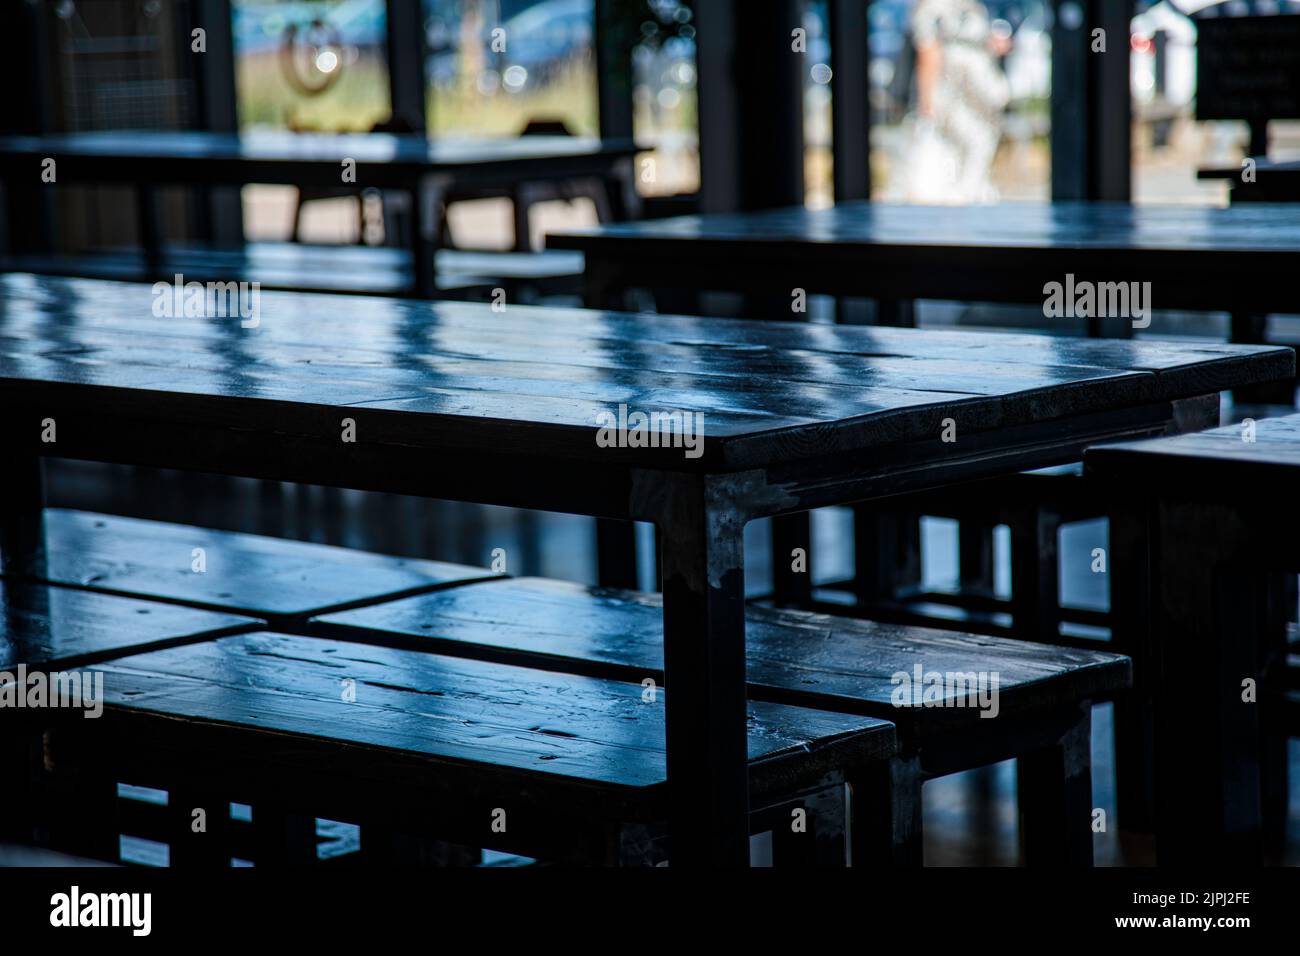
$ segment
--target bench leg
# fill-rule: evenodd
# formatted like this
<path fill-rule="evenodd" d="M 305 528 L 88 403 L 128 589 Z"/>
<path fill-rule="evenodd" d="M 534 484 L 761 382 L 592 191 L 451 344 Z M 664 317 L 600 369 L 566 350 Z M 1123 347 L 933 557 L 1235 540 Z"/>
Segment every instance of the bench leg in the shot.
<path fill-rule="evenodd" d="M 1011 529 L 1012 635 L 1021 639 L 1054 643 L 1059 641 L 1059 569 L 1058 540 L 1059 518 L 1046 509 L 1033 505 L 1018 510 Z"/>
<path fill-rule="evenodd" d="M 363 862 L 368 865 L 430 867 L 454 867 L 477 866 L 482 862 L 482 851 L 382 825 L 364 825 L 361 832 L 361 854 Z"/>
<path fill-rule="evenodd" d="M 850 842 L 851 864 L 855 867 L 918 867 L 923 864 L 922 783 L 919 761 L 915 755 L 901 755 L 891 760 L 878 762 L 850 774 Z"/>
<path fill-rule="evenodd" d="M 1266 576 L 1250 566 L 1252 535 L 1232 507 L 1165 500 L 1159 504 L 1157 531 L 1153 541 L 1153 636 L 1157 657 L 1154 678 L 1156 745 L 1157 854 L 1160 865 L 1259 865 L 1262 860 L 1260 769 L 1259 637 L 1267 616 Z M 1247 701 L 1242 683 L 1247 679 L 1255 680 L 1256 699 Z"/>
<path fill-rule="evenodd" d="M 995 579 L 994 526 L 988 523 L 964 518 L 959 524 L 958 539 L 959 579 L 961 592 L 992 596 L 994 590 Z M 1013 569 L 1013 587 L 1016 580 Z"/>
<path fill-rule="evenodd" d="M 1117 821 L 1122 830 L 1137 833 L 1154 833 L 1155 806 L 1154 785 L 1155 752 L 1154 707 L 1151 695 L 1152 667 L 1150 601 L 1150 514 L 1143 506 L 1113 509 L 1109 515 L 1109 556 L 1108 577 L 1110 588 L 1109 616 L 1113 649 L 1132 658 L 1134 686 L 1113 703 Z M 1111 493 L 1122 494 L 1116 487 Z"/>
<path fill-rule="evenodd" d="M 1026 866 L 1093 866 L 1093 852 L 1091 822 L 1092 808 L 1090 735 L 1091 727 L 1091 704 L 1085 702 L 1079 706 L 1078 716 L 1054 745 L 1037 748 L 1019 757 L 1017 763 L 1022 852 Z"/>
<path fill-rule="evenodd" d="M 789 607 L 806 607 L 812 598 L 812 574 L 811 513 L 803 513 L 774 517 L 771 522 L 773 587 L 774 596 L 778 606 Z M 798 572 L 792 569 L 794 549 L 802 549 L 805 557 L 805 570 Z"/>
<path fill-rule="evenodd" d="M 182 868 L 224 868 L 230 866 L 230 811 L 229 800 L 219 793 L 205 787 L 193 787 L 183 784 L 168 790 L 167 821 L 170 866 Z M 203 829 L 197 830 L 196 813 L 202 809 Z"/>
<path fill-rule="evenodd" d="M 914 513 L 892 510 L 882 504 L 862 503 L 854 506 L 855 588 L 860 605 L 867 609 L 874 603 L 896 601 L 904 589 L 918 586 L 921 580 L 920 517 Z"/>
<path fill-rule="evenodd" d="M 254 866 L 264 867 L 311 866 L 317 863 L 317 843 L 315 818 L 287 810 L 273 803 L 253 803 L 251 827 L 253 836 Z"/>
<path fill-rule="evenodd" d="M 45 729 L 35 744 L 37 750 L 33 755 L 38 791 L 33 808 L 39 818 L 36 827 L 38 842 L 66 853 L 116 863 L 120 858 L 119 804 L 116 779 L 104 767 L 93 742 L 88 741 L 73 728 L 56 727 Z"/>

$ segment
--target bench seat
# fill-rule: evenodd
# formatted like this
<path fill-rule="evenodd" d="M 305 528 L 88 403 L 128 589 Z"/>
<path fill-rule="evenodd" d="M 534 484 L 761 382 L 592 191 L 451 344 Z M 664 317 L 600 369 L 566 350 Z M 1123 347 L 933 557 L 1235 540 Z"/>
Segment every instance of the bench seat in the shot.
<path fill-rule="evenodd" d="M 247 615 L 285 626 L 328 608 L 346 607 L 454 585 L 493 576 L 486 568 L 374 554 L 338 547 L 154 521 L 63 509 L 46 509 L 43 514 L 44 565 L 28 573 L 42 580 L 70 586 Z M 195 549 L 203 549 L 206 571 L 195 572 Z"/>
<path fill-rule="evenodd" d="M 882 852 L 900 866 L 921 863 L 920 782 L 1015 757 L 1020 760 L 1021 832 L 1025 862 L 1091 864 L 1090 702 L 1117 694 L 1131 684 L 1130 660 L 1115 654 L 792 611 L 750 607 L 745 625 L 750 698 L 891 720 L 898 728 L 900 752 L 884 782 L 874 773 L 849 778 L 855 797 L 853 858 L 877 858 Z M 495 581 L 324 616 L 312 621 L 312 633 L 387 646 L 411 648 L 636 682 L 662 679 L 662 603 L 659 595 L 594 588 L 543 579 L 527 578 Z M 858 826 L 859 812 L 886 813 L 892 823 L 887 850 L 865 819 Z M 923 688 L 938 676 L 938 696 L 931 700 Z"/>
<path fill-rule="evenodd" d="M 0 582 L 0 669 L 11 670 L 20 664 L 50 670 L 87 666 L 116 656 L 181 644 L 248 629 L 260 623 L 248 617 L 133 599 L 6 578 Z"/>
<path fill-rule="evenodd" d="M 894 673 L 913 674 L 916 664 L 925 672 L 999 672 L 999 714 L 1010 717 L 1033 713 L 1066 700 L 1102 699 L 1126 687 L 1129 677 L 1128 658 L 1108 653 L 794 611 L 751 607 L 747 615 L 746 639 L 751 697 L 888 717 L 908 736 L 942 733 L 980 718 L 971 708 L 895 705 Z M 410 598 L 317 617 L 311 624 L 314 634 L 550 668 L 562 668 L 614 679 L 639 681 L 662 673 L 662 600 L 660 595 L 594 588 L 543 578 L 517 578 Z"/>
<path fill-rule="evenodd" d="M 32 682 L 42 676 L 47 695 L 55 690 L 54 673 L 96 666 L 111 658 L 170 647 L 249 630 L 260 623 L 241 616 L 53 586 L 16 578 L 0 578 L 0 681 L 17 683 L 16 692 L 29 701 Z M 75 794 L 78 806 L 89 811 L 51 816 L 39 833 L 34 828 L 38 813 L 60 800 L 57 790 L 37 790 L 36 773 L 49 762 L 48 741 L 29 721 L 59 711 L 82 723 L 93 724 L 97 690 L 94 683 L 59 682 L 69 695 L 33 711 L 11 700 L 16 706 L 0 706 L 0 760 L 7 769 L 0 791 L 0 839 L 24 843 L 36 839 L 72 852 L 105 858 L 105 842 L 110 836 L 115 850 L 116 830 L 109 834 L 95 813 L 116 804 L 116 778 L 91 779 L 74 773 L 61 789 L 65 795 Z"/>
<path fill-rule="evenodd" d="M 103 773 L 188 795 L 205 793 L 216 807 L 234 799 L 252 804 L 255 822 L 262 803 L 364 824 L 375 822 L 459 843 L 563 862 L 651 862 L 664 851 L 654 837 L 665 814 L 664 690 L 650 694 L 640 685 L 311 637 L 255 632 L 102 663 L 106 701 L 102 718 L 78 723 L 51 713 L 60 766 L 74 765 L 81 774 Z M 895 750 L 894 728 L 886 721 L 755 701 L 750 707 L 749 741 L 752 805 L 757 809 L 843 784 L 843 770 L 889 761 Z M 834 839 L 834 830 L 819 835 L 809 826 L 809 840 Z"/>

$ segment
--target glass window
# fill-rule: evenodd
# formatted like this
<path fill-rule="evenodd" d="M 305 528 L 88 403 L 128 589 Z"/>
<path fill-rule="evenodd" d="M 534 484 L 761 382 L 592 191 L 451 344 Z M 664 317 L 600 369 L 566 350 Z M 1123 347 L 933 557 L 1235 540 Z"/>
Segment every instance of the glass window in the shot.
<path fill-rule="evenodd" d="M 1211 0 L 1142 0 L 1131 22 L 1131 89 L 1133 116 L 1133 194 L 1134 202 L 1227 205 L 1229 187 L 1225 180 L 1203 181 L 1196 179 L 1199 168 L 1238 168 L 1249 151 L 1250 129 L 1243 120 L 1196 120 L 1198 41 L 1198 24 L 1202 16 L 1247 16 L 1267 22 L 1268 15 L 1300 14 L 1300 3 L 1289 0 L 1263 0 L 1216 3 Z M 1296 158 L 1300 153 L 1300 121 L 1276 120 L 1269 123 L 1271 159 Z"/>
<path fill-rule="evenodd" d="M 425 68 L 430 129 L 434 136 L 511 136 L 520 134 L 530 124 L 558 124 L 574 135 L 596 135 L 598 124 L 597 88 L 595 69 L 593 0 L 425 0 L 425 23 L 428 57 Z"/>
<path fill-rule="evenodd" d="M 869 7 L 873 195 L 886 200 L 921 202 L 986 202 L 1000 200 L 1047 200 L 1050 196 L 1051 4 L 1046 0 L 874 0 Z"/>
<path fill-rule="evenodd" d="M 698 192 L 700 178 L 695 30 L 691 7 L 677 0 L 627 0 L 628 11 L 622 15 L 639 19 L 638 40 L 632 51 L 633 103 L 633 127 L 636 141 L 650 150 L 639 158 L 637 185 L 643 195 L 663 196 Z"/>
<path fill-rule="evenodd" d="M 232 0 L 236 79 L 240 128 L 259 127 L 311 131 L 366 131 L 391 116 L 386 48 L 386 0 Z"/>

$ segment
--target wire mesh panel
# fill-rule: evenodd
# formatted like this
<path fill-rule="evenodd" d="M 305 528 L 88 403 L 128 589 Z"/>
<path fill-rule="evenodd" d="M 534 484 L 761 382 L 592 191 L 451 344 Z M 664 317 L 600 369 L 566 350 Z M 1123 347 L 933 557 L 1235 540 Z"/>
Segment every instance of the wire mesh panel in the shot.
<path fill-rule="evenodd" d="M 192 55 L 190 47 L 190 0 L 60 0 L 55 6 L 54 30 L 63 99 L 63 118 L 66 128 L 74 131 L 104 129 L 170 129 L 190 127 L 196 109 L 194 71 L 187 68 L 186 58 Z"/>

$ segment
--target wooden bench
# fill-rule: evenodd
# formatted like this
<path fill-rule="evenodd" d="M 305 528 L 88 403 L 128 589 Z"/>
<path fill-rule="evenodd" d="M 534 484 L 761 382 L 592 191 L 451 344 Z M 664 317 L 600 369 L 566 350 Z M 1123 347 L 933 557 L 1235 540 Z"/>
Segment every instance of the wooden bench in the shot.
<path fill-rule="evenodd" d="M 1287 609 L 1279 596 L 1294 592 L 1294 576 L 1300 569 L 1300 508 L 1295 494 L 1300 480 L 1300 414 L 1200 432 L 1090 449 L 1084 457 L 1088 477 L 1134 503 L 1151 533 L 1149 566 L 1138 569 L 1150 586 L 1149 666 L 1137 668 L 1138 689 L 1149 708 L 1150 764 L 1154 769 L 1155 823 L 1161 864 L 1221 860 L 1258 864 L 1264 846 L 1280 837 L 1286 817 L 1286 734 L 1297 729 L 1293 674 L 1287 674 Z"/>
<path fill-rule="evenodd" d="M 49 689 L 52 675 L 138 652 L 156 650 L 248 630 L 260 623 L 247 617 L 52 586 L 7 576 L 0 585 L 0 681 L 18 684 L 10 693 L 27 693 L 23 679 L 38 681 Z M 116 778 L 71 774 L 60 778 L 61 787 L 37 789 L 35 771 L 48 760 L 42 736 L 22 728 L 38 714 L 54 713 L 48 706 L 32 713 L 14 701 L 0 708 L 0 757 L 8 769 L 0 793 L 0 837 L 27 843 L 34 838 L 59 848 L 104 859 L 117 859 L 117 830 L 103 826 L 100 817 L 117 805 Z M 79 806 L 89 808 L 89 813 L 47 814 L 41 834 L 33 831 L 37 808 L 64 805 L 74 795 Z M 79 700 L 93 705 L 93 689 L 81 688 Z M 93 724 L 77 709 L 74 719 Z"/>
<path fill-rule="evenodd" d="M 487 569 L 449 563 L 381 555 L 332 546 L 95 513 L 51 508 L 43 510 L 43 560 L 39 567 L 26 569 L 28 575 L 57 584 L 241 614 L 269 622 L 279 629 L 291 629 L 314 614 L 492 577 Z M 9 569 L 0 564 L 0 573 L 11 576 Z"/>
<path fill-rule="evenodd" d="M 119 280 L 172 282 L 178 273 L 187 281 L 256 282 L 266 289 L 332 293 L 354 293 L 391 296 L 408 295 L 414 281 L 410 252 L 400 248 L 270 242 L 251 242 L 233 249 L 193 245 L 170 246 L 164 264 L 151 266 L 143 253 L 133 249 L 102 250 L 74 255 L 19 255 L 0 258 L 0 271 Z M 583 259 L 580 252 L 502 252 L 441 249 L 436 254 L 438 294 L 442 298 L 485 300 L 501 287 L 511 300 L 542 294 L 579 295 Z"/>
<path fill-rule="evenodd" d="M 233 798 L 252 806 L 254 824 L 265 810 L 274 823 L 287 811 L 362 822 L 363 849 L 370 834 L 398 831 L 564 863 L 649 864 L 665 859 L 666 774 L 663 688 L 311 637 L 257 632 L 103 662 L 106 704 L 100 719 L 80 722 L 55 711 L 38 714 L 52 757 L 43 775 L 56 780 L 68 772 L 94 780 L 120 777 L 173 793 L 173 861 L 229 865 L 224 809 Z M 845 776 L 887 766 L 895 750 L 894 728 L 887 721 L 756 701 L 749 708 L 749 768 L 755 829 L 773 832 L 774 856 L 842 864 L 845 839 L 843 800 Z M 197 809 L 206 810 L 207 831 L 195 834 L 189 824 Z M 801 809 L 806 830 L 793 825 Z"/>
<path fill-rule="evenodd" d="M 1129 684 L 1129 660 L 1118 655 L 795 612 L 751 607 L 745 628 L 750 698 L 887 719 L 897 724 L 902 749 L 887 786 L 875 774 L 851 778 L 870 815 L 890 806 L 893 859 L 902 864 L 917 864 L 921 857 L 920 781 L 1013 757 L 1021 758 L 1022 832 L 1026 862 L 1091 863 L 1090 701 L 1115 695 Z M 314 632 L 337 638 L 573 672 L 599 678 L 638 682 L 662 680 L 662 606 L 661 597 L 533 578 L 497 581 L 324 616 L 314 621 Z M 943 693 L 949 707 L 897 698 L 896 674 L 914 675 L 919 666 L 923 675 L 997 674 L 997 688 L 986 682 L 997 717 L 986 719 L 960 688 Z M 858 823 L 855 815 L 854 859 L 879 855 L 879 831 Z"/>

